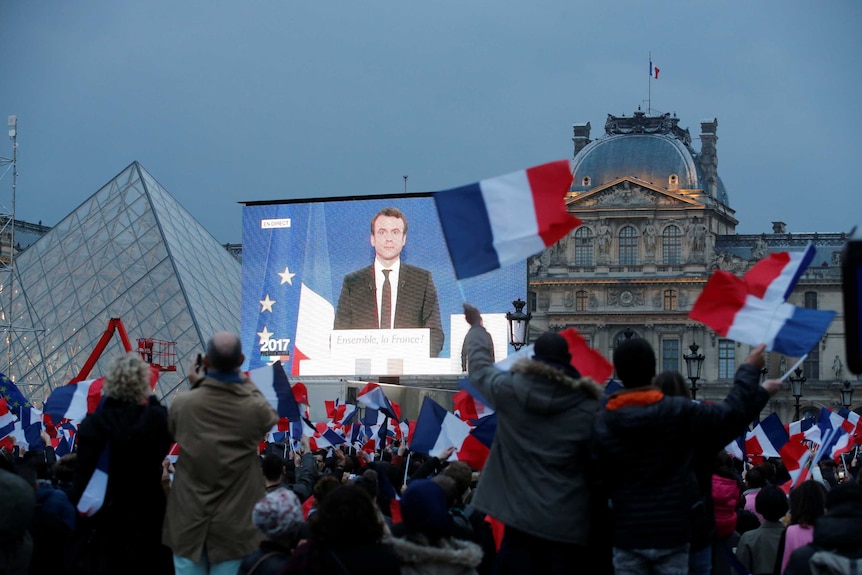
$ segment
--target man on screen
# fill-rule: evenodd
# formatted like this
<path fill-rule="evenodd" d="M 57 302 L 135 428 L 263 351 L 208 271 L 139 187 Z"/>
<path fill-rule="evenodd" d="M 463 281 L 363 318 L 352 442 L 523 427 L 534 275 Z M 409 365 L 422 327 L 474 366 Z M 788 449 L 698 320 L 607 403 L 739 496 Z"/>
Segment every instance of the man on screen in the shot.
<path fill-rule="evenodd" d="M 372 265 L 345 276 L 335 315 L 334 329 L 383 329 L 430 328 L 430 357 L 437 357 L 442 349 L 444 338 L 436 289 L 429 271 L 401 262 L 400 257 L 407 235 L 407 219 L 398 208 L 388 207 L 379 211 L 372 220 L 370 242 L 376 254 Z"/>

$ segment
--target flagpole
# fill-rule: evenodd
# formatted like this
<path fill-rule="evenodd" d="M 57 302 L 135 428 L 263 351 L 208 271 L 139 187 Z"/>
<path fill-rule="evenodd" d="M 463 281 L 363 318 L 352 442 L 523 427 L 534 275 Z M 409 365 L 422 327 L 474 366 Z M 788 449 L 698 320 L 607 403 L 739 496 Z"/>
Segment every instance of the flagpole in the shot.
<path fill-rule="evenodd" d="M 650 116 L 651 114 L 651 82 L 653 74 L 651 56 L 651 50 L 649 53 L 649 59 L 650 65 L 648 83 L 648 110 L 647 115 Z"/>
<path fill-rule="evenodd" d="M 806 359 L 808 354 L 805 354 L 794 363 L 791 367 L 779 380 L 783 382 L 795 369 L 800 366 L 805 359 Z"/>

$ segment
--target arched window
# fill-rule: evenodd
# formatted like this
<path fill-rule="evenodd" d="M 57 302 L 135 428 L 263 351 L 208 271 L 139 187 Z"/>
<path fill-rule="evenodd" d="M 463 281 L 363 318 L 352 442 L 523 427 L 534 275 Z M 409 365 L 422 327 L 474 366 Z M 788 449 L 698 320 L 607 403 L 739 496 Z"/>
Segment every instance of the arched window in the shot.
<path fill-rule="evenodd" d="M 677 309 L 677 291 L 673 289 L 664 290 L 664 310 L 668 311 Z"/>
<path fill-rule="evenodd" d="M 587 311 L 588 299 L 588 292 L 584 290 L 580 290 L 576 292 L 575 299 L 575 311 Z"/>
<path fill-rule="evenodd" d="M 575 266 L 593 266 L 594 240 L 593 232 L 590 228 L 581 226 L 575 231 Z"/>
<path fill-rule="evenodd" d="M 669 177 L 669 186 L 671 189 L 675 189 L 678 184 L 678 176 L 675 174 L 671 174 Z"/>
<path fill-rule="evenodd" d="M 680 265 L 682 260 L 681 252 L 682 232 L 678 226 L 674 225 L 669 225 L 662 231 L 662 260 L 664 265 Z"/>
<path fill-rule="evenodd" d="M 619 265 L 628 266 L 637 265 L 637 261 L 638 239 L 637 232 L 633 226 L 624 226 L 619 233 Z"/>
<path fill-rule="evenodd" d="M 638 333 L 634 331 L 631 327 L 627 327 L 626 329 L 618 332 L 614 338 L 614 348 L 616 348 L 619 344 L 628 339 L 636 338 L 640 337 Z"/>

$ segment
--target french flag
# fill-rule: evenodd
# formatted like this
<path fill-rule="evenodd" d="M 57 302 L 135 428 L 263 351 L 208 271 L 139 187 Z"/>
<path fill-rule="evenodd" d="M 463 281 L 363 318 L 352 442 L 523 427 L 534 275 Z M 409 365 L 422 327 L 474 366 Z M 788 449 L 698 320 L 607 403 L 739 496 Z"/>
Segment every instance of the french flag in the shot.
<path fill-rule="evenodd" d="M 299 375 L 301 361 L 309 359 L 330 358 L 330 328 L 334 324 L 335 310 L 332 304 L 330 262 L 324 205 L 318 203 L 312 205 L 309 211 L 305 255 L 297 316 L 297 324 L 291 368 L 291 375 Z"/>
<path fill-rule="evenodd" d="M 746 462 L 745 439 L 744 435 L 733 440 L 725 447 L 725 451 L 732 457 L 740 461 Z"/>
<path fill-rule="evenodd" d="M 459 418 L 468 423 L 477 421 L 494 413 L 493 409 L 475 398 L 465 389 L 462 389 L 453 396 L 454 412 Z"/>
<path fill-rule="evenodd" d="M 773 254 L 758 263 L 741 278 L 720 269 L 713 273 L 691 310 L 689 317 L 708 326 L 721 336 L 752 345 L 766 343 L 767 349 L 793 357 L 803 357 L 819 342 L 835 315 L 834 311 L 817 310 L 797 307 L 784 301 L 814 256 L 814 247 L 810 243 L 802 253 L 792 254 L 785 252 Z"/>
<path fill-rule="evenodd" d="M 822 407 L 816 426 L 819 433 L 811 433 L 807 439 L 819 444 L 815 462 L 828 457 L 833 459 L 853 448 L 854 444 L 854 438 L 855 424 L 841 415 Z"/>
<path fill-rule="evenodd" d="M 790 440 L 801 442 L 806 439 L 806 432 L 814 426 L 816 420 L 811 417 L 807 417 L 807 418 L 797 421 L 792 422 L 786 426 Z"/>
<path fill-rule="evenodd" d="M 582 377 L 589 377 L 600 383 L 604 383 L 612 376 L 614 369 L 612 364 L 598 351 L 590 347 L 586 341 L 575 328 L 570 327 L 558 333 L 567 341 L 569 352 L 571 356 L 571 365 L 579 372 Z M 503 371 L 508 371 L 519 359 L 528 359 L 534 357 L 534 343 L 521 348 L 518 352 L 509 355 L 504 359 L 494 365 Z"/>
<path fill-rule="evenodd" d="M 77 506 L 77 510 L 82 514 L 90 517 L 99 511 L 103 505 L 108 483 L 109 457 L 109 444 L 106 444 L 99 457 L 97 465 L 82 494 Z"/>
<path fill-rule="evenodd" d="M 803 473 L 810 458 L 810 453 L 806 446 L 801 443 L 790 441 L 789 437 L 777 414 L 773 412 L 766 418 L 760 422 L 753 432 L 753 441 L 746 440 L 745 447 L 747 453 L 757 453 L 757 445 L 761 448 L 760 453 L 765 457 L 780 457 L 791 477 L 791 486 L 804 479 Z"/>
<path fill-rule="evenodd" d="M 838 412 L 838 414 L 849 422 L 852 429 L 849 433 L 853 436 L 854 443 L 862 443 L 862 435 L 860 435 L 860 421 L 862 421 L 860 415 L 843 407 Z"/>
<path fill-rule="evenodd" d="M 175 442 L 171 444 L 166 457 L 172 464 L 176 464 L 180 452 L 180 448 L 179 444 Z"/>
<path fill-rule="evenodd" d="M 541 165 L 454 189 L 433 193 L 434 199 L 456 277 L 460 280 L 479 275 L 520 261 L 553 245 L 582 222 L 567 211 L 565 198 L 572 181 L 571 167 L 567 159 Z"/>
<path fill-rule="evenodd" d="M 253 383 L 257 386 L 263 395 L 276 410 L 280 418 L 287 418 L 291 426 L 291 438 L 298 439 L 302 434 L 302 424 L 299 406 L 284 369 L 280 361 L 277 361 L 271 365 L 251 370 L 248 374 Z"/>
<path fill-rule="evenodd" d="M 357 401 L 367 408 L 378 410 L 388 417 L 400 420 L 400 409 L 396 410 L 393 405 L 386 396 L 382 388 L 376 383 L 367 383 L 357 395 Z"/>
<path fill-rule="evenodd" d="M 0 399 L 0 439 L 9 435 L 14 431 L 16 419 L 14 415 L 9 411 L 7 401 L 6 399 Z"/>
<path fill-rule="evenodd" d="M 350 404 L 342 404 L 337 398 L 335 401 L 327 400 L 325 402 L 327 417 L 329 417 L 333 424 L 344 426 L 350 425 L 354 420 L 358 411 L 357 406 Z"/>
<path fill-rule="evenodd" d="M 103 377 L 60 386 L 54 389 L 44 404 L 43 414 L 55 425 L 59 424 L 64 419 L 79 423 L 89 414 L 95 412 L 102 399 L 102 388 L 104 381 Z"/>
<path fill-rule="evenodd" d="M 426 396 L 423 401 L 413 434 L 410 449 L 418 453 L 431 454 L 436 454 L 445 449 L 453 446 L 459 449 L 470 434 L 471 426 L 441 406 L 432 399 Z M 458 459 L 456 451 L 448 460 L 453 461 Z"/>

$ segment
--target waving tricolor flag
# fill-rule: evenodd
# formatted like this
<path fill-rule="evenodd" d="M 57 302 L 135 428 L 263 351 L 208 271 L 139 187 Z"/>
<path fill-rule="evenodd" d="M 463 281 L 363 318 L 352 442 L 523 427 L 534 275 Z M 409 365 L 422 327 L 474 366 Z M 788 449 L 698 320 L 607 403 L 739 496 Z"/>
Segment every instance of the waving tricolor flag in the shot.
<path fill-rule="evenodd" d="M 286 418 L 290 424 L 290 437 L 298 441 L 302 434 L 302 417 L 299 406 L 283 366 L 279 360 L 271 365 L 251 370 L 248 374 L 253 383 L 257 386 L 263 395 L 276 410 L 280 418 Z"/>
<path fill-rule="evenodd" d="M 77 510 L 82 514 L 88 516 L 92 516 L 100 510 L 103 504 L 108 484 L 109 456 L 110 452 L 109 445 L 107 442 L 97 462 L 97 465 L 86 486 L 77 505 Z"/>
<path fill-rule="evenodd" d="M 0 399 L 0 438 L 5 437 L 13 432 L 15 427 L 16 417 L 9 411 L 6 399 Z"/>
<path fill-rule="evenodd" d="M 746 452 L 750 454 L 760 454 L 766 457 L 780 457 L 791 477 L 791 487 L 805 478 L 807 472 L 806 467 L 810 458 L 810 453 L 806 446 L 799 442 L 790 441 L 788 434 L 777 414 L 773 412 L 766 418 L 761 421 L 750 434 L 750 439 L 746 439 L 745 446 Z"/>
<path fill-rule="evenodd" d="M 457 279 L 470 278 L 518 262 L 553 245 L 582 222 L 567 211 L 565 197 L 572 181 L 571 167 L 567 159 L 540 165 L 517 172 L 457 188 L 434 193 L 436 207 Z"/>
<path fill-rule="evenodd" d="M 386 417 L 393 418 L 400 421 L 400 408 L 396 409 L 397 404 L 389 401 L 383 390 L 377 383 L 367 383 L 357 394 L 357 401 L 367 408 L 378 410 L 383 413 Z"/>
<path fill-rule="evenodd" d="M 786 299 L 813 258 L 816 249 L 810 243 L 803 252 L 791 253 L 785 252 L 772 254 L 755 265 L 741 278 L 722 270 L 715 271 L 691 310 L 689 317 L 706 325 L 722 336 L 751 345 L 766 343 L 767 349 L 793 357 L 800 357 L 808 353 L 820 340 L 828 328 L 836 312 L 800 308 L 787 303 Z"/>
<path fill-rule="evenodd" d="M 62 420 L 69 420 L 76 423 L 83 421 L 87 414 L 95 412 L 102 398 L 102 388 L 105 378 L 98 378 L 89 380 L 72 383 L 55 388 L 45 402 L 43 413 L 55 425 L 59 425 Z"/>
<path fill-rule="evenodd" d="M 490 451 L 496 429 L 496 413 L 481 419 L 475 427 L 468 424 L 446 410 L 432 399 L 426 396 L 423 401 L 419 416 L 411 433 L 409 445 L 413 452 L 435 455 L 449 447 L 455 447 L 455 451 L 448 461 L 462 460 L 475 469 L 482 469 Z"/>

